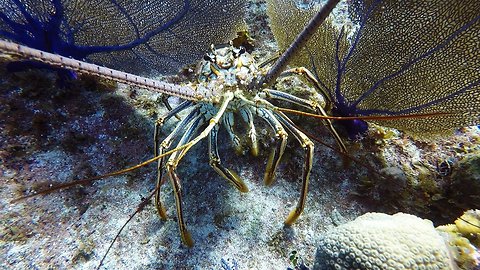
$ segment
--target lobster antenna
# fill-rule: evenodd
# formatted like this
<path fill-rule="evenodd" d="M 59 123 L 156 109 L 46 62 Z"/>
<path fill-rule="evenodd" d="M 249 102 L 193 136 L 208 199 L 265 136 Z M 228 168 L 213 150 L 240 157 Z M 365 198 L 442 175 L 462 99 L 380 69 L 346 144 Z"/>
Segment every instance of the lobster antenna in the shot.
<path fill-rule="evenodd" d="M 275 81 L 280 74 L 293 57 L 297 54 L 300 49 L 304 47 L 306 43 L 312 36 L 315 32 L 318 27 L 322 24 L 336 6 L 340 0 L 329 0 L 320 10 L 310 21 L 305 27 L 302 31 L 292 43 L 269 70 L 265 76 L 260 79 L 258 86 L 263 87 L 268 86 L 274 81 Z"/>
<path fill-rule="evenodd" d="M 197 101 L 199 93 L 193 88 L 186 85 L 182 86 L 163 82 L 112 69 L 66 57 L 59 55 L 46 52 L 1 39 L 0 40 L 0 51 L 8 55 L 16 56 L 21 58 L 40 62 L 53 66 L 72 70 L 83 74 L 87 74 L 104 78 L 118 82 L 136 86 L 164 94 L 176 96 L 183 98 L 183 99 Z M 203 93 L 205 97 L 208 97 L 208 93 Z"/>

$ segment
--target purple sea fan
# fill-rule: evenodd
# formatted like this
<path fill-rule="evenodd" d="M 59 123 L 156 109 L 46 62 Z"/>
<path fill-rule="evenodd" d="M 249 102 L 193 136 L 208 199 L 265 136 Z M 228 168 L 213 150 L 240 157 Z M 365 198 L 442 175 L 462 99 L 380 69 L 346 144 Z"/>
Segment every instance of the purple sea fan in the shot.
<path fill-rule="evenodd" d="M 304 66 L 312 70 L 320 83 L 322 92 L 331 105 L 331 113 L 338 116 L 399 116 L 441 112 L 450 114 L 426 118 L 406 118 L 378 122 L 379 124 L 422 135 L 439 132 L 459 127 L 479 124 L 480 109 L 480 2 L 475 0 L 435 0 L 421 1 L 409 0 L 405 1 L 393 0 L 354 0 L 348 2 L 348 14 L 352 23 L 337 27 L 330 21 L 321 26 L 292 63 L 298 66 Z M 295 36 L 293 29 L 301 29 L 315 11 L 300 11 L 288 0 L 269 0 L 269 13 L 272 19 L 272 28 L 281 48 L 285 48 Z M 350 137 L 354 137 L 366 131 L 368 126 L 366 122 L 359 120 L 339 121 L 347 130 Z"/>
<path fill-rule="evenodd" d="M 174 73 L 182 66 L 200 58 L 211 44 L 225 42 L 234 37 L 237 31 L 242 27 L 245 1 L 229 0 L 212 1 L 208 0 L 166 0 L 162 1 L 142 0 L 96 0 L 92 1 L 74 0 L 5 0 L 0 2 L 0 37 L 8 39 L 31 47 L 81 60 L 84 60 L 129 72 L 146 74 L 151 72 Z"/>

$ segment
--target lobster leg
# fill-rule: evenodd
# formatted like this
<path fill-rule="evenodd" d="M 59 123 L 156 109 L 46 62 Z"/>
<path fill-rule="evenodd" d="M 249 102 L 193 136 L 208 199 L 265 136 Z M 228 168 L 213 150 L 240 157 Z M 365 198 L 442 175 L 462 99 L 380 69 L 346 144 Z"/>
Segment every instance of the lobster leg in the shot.
<path fill-rule="evenodd" d="M 173 109 L 171 109 L 163 116 L 158 118 L 156 122 L 155 123 L 155 128 L 163 126 L 164 123 L 169 120 L 169 119 L 185 109 L 189 107 L 193 104 L 192 102 L 187 100 L 187 101 L 182 102 L 182 103 Z M 154 134 L 157 135 L 157 133 Z"/>
<path fill-rule="evenodd" d="M 237 154 L 241 154 L 243 152 L 240 140 L 234 131 L 234 116 L 232 112 L 226 112 L 224 117 L 223 118 L 223 123 L 226 128 L 232 142 L 235 150 Z"/>
<path fill-rule="evenodd" d="M 155 123 L 154 144 L 154 156 L 162 155 L 166 149 L 168 149 L 171 145 L 172 141 L 174 141 L 187 126 L 192 122 L 194 118 L 199 112 L 198 108 L 193 109 L 176 127 L 160 144 L 158 139 L 159 129 L 164 122 L 162 121 L 158 121 Z M 162 184 L 163 172 L 163 157 L 157 161 L 157 175 L 155 197 L 155 206 L 159 215 L 163 221 L 167 219 L 165 207 L 163 205 L 160 198 L 160 189 Z M 183 103 L 170 112 L 164 117 L 159 119 L 168 119 L 180 111 L 178 108 L 182 106 L 182 110 L 192 103 L 188 101 Z M 186 103 L 190 103 L 183 107 L 182 105 Z"/>
<path fill-rule="evenodd" d="M 332 102 L 328 87 L 322 82 L 318 80 L 317 79 L 313 73 L 306 68 L 304 67 L 296 67 L 298 68 L 293 68 L 282 72 L 281 76 L 295 74 L 303 76 L 304 78 L 316 88 L 325 99 L 327 102 L 327 107 L 331 106 Z"/>
<path fill-rule="evenodd" d="M 209 143 L 209 162 L 212 168 L 221 176 L 227 180 L 231 183 L 241 192 L 248 192 L 248 188 L 238 175 L 233 171 L 225 167 L 221 164 L 221 160 L 218 151 L 217 142 L 217 138 L 219 127 L 215 126 L 209 135 L 208 141 Z"/>
<path fill-rule="evenodd" d="M 189 101 L 185 101 L 174 109 L 172 108 L 170 102 L 169 104 L 168 98 L 171 96 L 167 95 L 162 95 L 161 98 L 162 103 L 164 104 L 168 111 L 176 110 L 176 112 L 181 112 L 179 111 L 184 110 L 182 108 L 178 110 L 179 107 L 183 107 L 181 106 L 185 103 L 192 103 Z M 181 120 L 180 116 L 175 113 L 173 115 L 179 120 Z"/>
<path fill-rule="evenodd" d="M 182 193 L 181 195 L 182 190 L 180 180 L 176 172 L 176 167 L 168 163 L 166 164 L 168 173 L 174 192 L 175 199 L 176 203 L 176 211 L 178 220 L 178 224 L 181 237 L 183 243 L 189 247 L 192 247 L 194 243 L 190 233 L 187 229 L 184 221 L 183 214 L 183 210 Z"/>
<path fill-rule="evenodd" d="M 290 94 L 281 91 L 266 89 L 262 91 L 264 91 L 266 98 L 270 98 L 290 102 L 315 111 L 319 114 L 323 116 L 328 116 L 324 109 L 317 102 L 300 98 Z M 332 123 L 330 119 L 323 120 L 323 122 L 329 130 L 335 139 L 340 148 L 343 153 L 347 153 L 347 150 L 340 136 L 337 132 Z"/>
<path fill-rule="evenodd" d="M 166 166 L 168 174 L 174 193 L 176 204 L 176 211 L 178 220 L 178 224 L 181 237 L 183 243 L 189 247 L 193 246 L 193 240 L 188 230 L 184 221 L 183 214 L 182 187 L 180 179 L 176 171 L 177 166 L 182 156 L 181 150 L 172 154 L 167 162 Z M 182 146 L 189 142 L 191 138 L 198 128 L 203 122 L 203 116 L 197 116 L 194 120 L 190 121 L 188 126 L 185 132 L 178 143 L 177 148 Z"/>
<path fill-rule="evenodd" d="M 296 128 L 291 120 L 285 115 L 281 112 L 275 112 L 275 115 L 278 119 L 295 137 L 299 141 L 305 152 L 305 157 L 304 168 L 302 178 L 302 186 L 299 200 L 295 209 L 291 211 L 285 222 L 285 224 L 289 226 L 295 222 L 303 211 L 306 201 L 308 189 L 310 173 L 312 168 L 313 157 L 314 149 L 314 145 L 312 141 L 304 134 Z"/>
<path fill-rule="evenodd" d="M 185 155 L 188 150 L 201 140 L 208 136 L 208 135 L 213 128 L 213 127 L 217 125 L 224 114 L 230 102 L 234 97 L 234 93 L 230 92 L 226 92 L 223 97 L 223 98 L 222 102 L 215 115 L 211 118 L 210 118 L 208 126 L 196 137 L 192 140 L 184 145 L 179 160 Z"/>
<path fill-rule="evenodd" d="M 175 195 L 178 224 L 182 240 L 189 247 L 193 246 L 193 240 L 186 227 L 183 216 L 182 191 L 180 180 L 176 172 L 176 168 L 179 162 L 188 151 L 192 147 L 201 140 L 209 135 L 211 131 L 219 122 L 226 110 L 230 101 L 232 100 L 234 96 L 232 92 L 226 92 L 220 107 L 214 116 L 210 118 L 208 126 L 197 136 L 194 139 L 190 140 L 191 137 L 201 123 L 203 123 L 206 117 L 211 112 L 207 111 L 202 111 L 202 107 L 200 106 L 201 114 L 193 120 L 180 140 L 177 146 L 178 151 L 171 155 L 166 165 L 167 170 L 173 189 Z"/>
<path fill-rule="evenodd" d="M 280 162 L 280 160 L 284 152 L 286 146 L 288 135 L 283 127 L 279 121 L 275 117 L 271 111 L 264 108 L 258 108 L 257 113 L 260 117 L 266 121 L 276 133 L 275 138 L 276 136 L 277 145 L 272 151 L 269 157 L 265 174 L 264 181 L 265 185 L 269 186 L 273 183 L 275 176 L 275 172 Z"/>
<path fill-rule="evenodd" d="M 248 137 L 250 138 L 251 148 L 251 154 L 254 156 L 258 156 L 259 151 L 258 144 L 256 136 L 256 132 L 255 127 L 253 121 L 253 116 L 251 110 L 248 108 L 242 107 L 240 110 L 240 114 L 242 118 L 248 126 Z"/>

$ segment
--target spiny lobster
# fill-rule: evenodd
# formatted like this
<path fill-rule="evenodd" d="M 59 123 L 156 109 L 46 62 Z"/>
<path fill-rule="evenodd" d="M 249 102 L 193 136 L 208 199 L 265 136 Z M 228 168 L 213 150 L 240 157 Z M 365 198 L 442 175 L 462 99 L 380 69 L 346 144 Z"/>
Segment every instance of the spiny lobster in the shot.
<path fill-rule="evenodd" d="M 305 158 L 300 199 L 295 208 L 286 219 L 285 224 L 290 225 L 297 220 L 305 206 L 314 149 L 314 143 L 278 108 L 266 99 L 281 100 L 301 106 L 319 114 L 327 116 L 321 105 L 321 101 L 303 99 L 289 94 L 264 87 L 276 78 L 287 63 L 285 56 L 279 59 L 279 65 L 264 77 L 262 71 L 258 69 L 252 56 L 242 48 L 235 48 L 231 45 L 218 49 L 212 48 L 200 67 L 199 82 L 194 85 L 180 86 L 150 79 L 38 50 L 3 40 L 0 43 L 0 51 L 26 59 L 37 61 L 53 66 L 93 75 L 159 92 L 163 94 L 179 97 L 186 100 L 166 115 L 157 120 L 155 130 L 155 157 L 137 166 L 102 176 L 102 178 L 126 172 L 157 160 L 159 170 L 155 192 L 155 204 L 161 218 L 166 219 L 166 211 L 160 200 L 160 190 L 162 179 L 163 158 L 169 156 L 165 166 L 175 194 L 179 230 L 183 242 L 188 246 L 194 245 L 183 218 L 181 181 L 176 171 L 177 165 L 191 147 L 203 139 L 208 138 L 210 164 L 218 174 L 226 179 L 242 192 L 247 192 L 248 188 L 236 173 L 223 166 L 219 157 L 217 143 L 218 126 L 222 121 L 237 151 L 241 149 L 240 141 L 234 130 L 234 113 L 239 114 L 248 127 L 248 136 L 250 140 L 252 155 L 258 155 L 257 137 L 253 119 L 255 115 L 265 121 L 275 132 L 276 145 L 270 154 L 264 179 L 265 185 L 271 185 L 275 177 L 275 172 L 286 147 L 288 132 L 293 135 L 305 151 Z M 159 144 L 157 135 L 162 124 L 173 116 L 186 109 L 190 109 L 188 115 L 182 119 L 170 135 Z M 317 26 L 322 23 L 339 1 L 329 1 L 312 22 Z M 88 179 L 52 188 L 47 191 L 24 196 L 23 199 L 91 181 L 94 179 Z M 345 147 L 328 118 L 323 120 L 344 151 Z M 208 125 L 194 138 L 195 133 L 205 124 Z M 174 149 L 170 149 L 172 143 L 178 140 L 178 144 Z M 311 35 L 314 26 L 307 29 L 306 33 Z M 291 56 L 294 51 L 288 50 L 284 55 Z M 315 81 L 315 78 L 304 71 L 310 80 Z M 305 36 L 300 36 L 299 40 L 305 40 Z M 263 78 L 259 84 L 257 78 Z"/>
<path fill-rule="evenodd" d="M 223 166 L 220 161 L 217 144 L 218 124 L 223 123 L 236 149 L 241 150 L 239 139 L 234 130 L 234 112 L 239 114 L 248 127 L 248 134 L 251 150 L 254 155 L 258 154 L 257 140 L 253 118 L 254 114 L 264 120 L 275 132 L 277 144 L 270 155 L 264 180 L 267 185 L 273 182 L 276 170 L 286 146 L 287 131 L 297 139 L 305 151 L 305 159 L 302 180 L 302 187 L 300 199 L 296 207 L 290 214 L 285 223 L 289 225 L 295 221 L 304 209 L 313 155 L 314 144 L 282 111 L 283 109 L 273 105 L 267 100 L 282 100 L 301 106 L 325 117 L 324 122 L 344 152 L 345 147 L 331 123 L 320 101 L 315 101 L 299 98 L 290 94 L 267 88 L 284 69 L 290 58 L 309 38 L 339 1 L 329 1 L 298 37 L 292 45 L 266 74 L 256 66 L 251 56 L 242 49 L 231 46 L 212 50 L 205 58 L 199 70 L 199 82 L 193 85 L 181 86 L 157 81 L 44 52 L 5 41 L 0 41 L 0 50 L 6 53 L 60 67 L 158 91 L 164 94 L 176 96 L 187 100 L 157 121 L 155 131 L 155 157 L 134 167 L 103 176 L 115 175 L 129 171 L 151 162 L 158 161 L 158 176 L 155 191 L 155 204 L 160 216 L 165 220 L 166 214 L 160 199 L 160 189 L 162 182 L 163 158 L 168 156 L 166 167 L 175 195 L 179 228 L 182 240 L 187 246 L 193 246 L 193 241 L 183 220 L 182 207 L 182 191 L 179 178 L 176 172 L 177 165 L 191 147 L 206 137 L 209 144 L 210 165 L 241 192 L 249 190 L 236 173 Z M 186 117 L 182 119 L 172 133 L 160 143 L 158 139 L 158 130 L 163 123 L 181 111 L 191 109 Z M 41 194 L 75 185 L 90 182 L 101 177 L 97 177 L 56 187 Z M 316 78 L 307 71 L 302 69 L 296 71 L 305 75 L 310 82 L 318 84 Z M 418 116 L 439 116 L 441 112 L 435 112 L 430 114 L 423 114 Z M 202 125 L 207 125 L 195 138 L 194 135 Z M 169 149 L 174 141 L 179 141 L 175 149 Z M 38 194 L 33 194 L 20 199 L 24 199 Z"/>

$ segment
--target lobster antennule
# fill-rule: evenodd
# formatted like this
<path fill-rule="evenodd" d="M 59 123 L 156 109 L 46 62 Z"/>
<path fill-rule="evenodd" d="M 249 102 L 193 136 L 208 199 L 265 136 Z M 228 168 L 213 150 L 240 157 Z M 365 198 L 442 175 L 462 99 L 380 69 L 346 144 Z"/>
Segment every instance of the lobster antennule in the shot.
<path fill-rule="evenodd" d="M 13 204 L 26 199 L 39 196 L 48 194 L 56 191 L 70 188 L 75 186 L 87 184 L 91 183 L 97 180 L 103 179 L 108 177 L 120 175 L 137 169 L 145 166 L 162 158 L 187 147 L 185 145 L 171 150 L 140 163 L 136 165 L 120 170 L 94 177 L 75 181 L 58 185 L 38 192 L 37 193 L 19 197 L 14 199 L 9 202 Z"/>
<path fill-rule="evenodd" d="M 143 210 L 153 196 L 157 190 L 157 188 L 155 188 L 155 189 L 151 191 L 149 195 L 141 201 L 137 208 L 129 217 L 115 235 L 115 236 L 109 245 L 98 265 L 95 269 L 100 270 L 106 258 L 114 244 L 119 237 L 122 232 L 126 227 L 131 220 L 139 213 Z"/>

